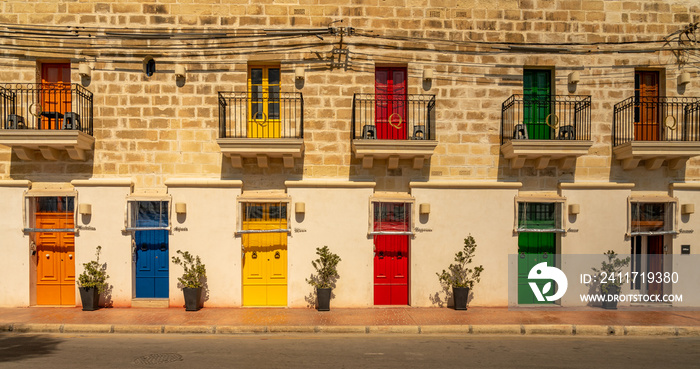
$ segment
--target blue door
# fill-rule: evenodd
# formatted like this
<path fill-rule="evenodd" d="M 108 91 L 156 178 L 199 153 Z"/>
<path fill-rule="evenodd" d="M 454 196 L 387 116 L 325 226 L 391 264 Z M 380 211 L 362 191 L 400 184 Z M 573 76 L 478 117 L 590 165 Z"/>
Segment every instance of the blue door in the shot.
<path fill-rule="evenodd" d="M 167 202 L 143 201 L 136 204 L 134 224 L 139 228 L 146 229 L 134 231 L 134 238 L 136 249 L 136 273 L 135 298 L 169 298 L 169 291 L 169 231 L 153 229 L 167 225 Z"/>

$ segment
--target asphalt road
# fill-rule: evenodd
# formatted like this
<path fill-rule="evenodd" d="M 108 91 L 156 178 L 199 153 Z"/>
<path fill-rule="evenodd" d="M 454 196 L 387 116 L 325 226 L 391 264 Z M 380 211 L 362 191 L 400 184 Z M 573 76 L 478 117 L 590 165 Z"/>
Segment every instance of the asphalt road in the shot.
<path fill-rule="evenodd" d="M 219 335 L 41 334 L 0 333 L 0 368 L 255 368 L 448 368 L 654 368 L 698 368 L 700 364 L 700 337 L 598 337 L 504 336 L 405 335 L 335 335 L 327 334 L 281 335 L 274 334 L 229 336 Z"/>

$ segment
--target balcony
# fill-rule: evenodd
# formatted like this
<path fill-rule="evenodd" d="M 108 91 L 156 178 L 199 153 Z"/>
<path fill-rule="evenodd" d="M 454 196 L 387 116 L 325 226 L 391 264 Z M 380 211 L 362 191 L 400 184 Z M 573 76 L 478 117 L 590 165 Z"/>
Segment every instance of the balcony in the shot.
<path fill-rule="evenodd" d="M 46 83 L 44 84 L 9 84 L 0 86 L 0 144 L 11 147 L 20 160 L 33 161 L 38 150 L 45 160 L 58 160 L 60 152 L 65 151 L 72 160 L 86 161 L 86 151 L 94 149 L 93 124 L 93 94 L 78 84 Z"/>
<path fill-rule="evenodd" d="M 564 170 L 569 169 L 575 164 L 577 158 L 588 153 L 588 149 L 592 146 L 591 135 L 591 96 L 556 96 L 536 97 L 521 95 L 513 95 L 502 104 L 501 127 L 502 131 L 501 148 L 504 158 L 509 159 L 511 168 L 516 169 L 522 168 L 528 159 L 534 160 L 534 167 L 539 170 L 546 168 L 552 163 Z"/>
<path fill-rule="evenodd" d="M 412 95 L 372 94 L 356 93 L 353 97 L 352 126 L 352 148 L 356 157 L 362 159 L 363 168 L 372 168 L 374 164 L 374 159 L 386 159 L 388 169 L 397 169 L 400 159 L 408 159 L 412 160 L 414 170 L 422 168 L 425 160 L 429 159 L 438 143 L 435 139 L 435 95 Z"/>
<path fill-rule="evenodd" d="M 243 164 L 243 158 L 255 158 L 259 167 L 266 168 L 270 158 L 282 158 L 284 167 L 289 168 L 294 167 L 294 158 L 301 158 L 303 150 L 303 95 L 299 92 L 288 93 L 272 91 L 234 92 L 219 92 L 219 137 L 217 141 L 223 154 L 230 159 L 233 167 L 241 168 Z"/>
<path fill-rule="evenodd" d="M 616 159 L 621 161 L 623 169 L 628 170 L 637 168 L 642 160 L 647 170 L 659 169 L 666 160 L 670 169 L 675 170 L 681 169 L 689 158 L 700 155 L 700 98 L 694 97 L 631 97 L 619 103 L 614 106 L 613 134 L 613 153 Z"/>

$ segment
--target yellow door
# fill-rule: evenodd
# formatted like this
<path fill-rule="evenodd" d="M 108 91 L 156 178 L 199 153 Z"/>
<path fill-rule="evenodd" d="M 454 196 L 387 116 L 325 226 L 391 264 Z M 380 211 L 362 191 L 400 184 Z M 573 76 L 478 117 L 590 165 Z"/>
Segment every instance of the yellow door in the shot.
<path fill-rule="evenodd" d="M 242 240 L 244 248 L 243 273 L 243 306 L 287 306 L 287 234 L 285 230 L 287 226 L 286 215 L 286 204 L 249 203 L 244 205 L 243 230 L 270 231 L 269 233 L 243 233 Z"/>
<path fill-rule="evenodd" d="M 281 138 L 280 113 L 280 70 L 279 66 L 249 66 L 248 93 L 248 113 L 247 136 L 251 138 Z"/>
<path fill-rule="evenodd" d="M 36 290 L 37 296 L 36 305 L 75 305 L 75 277 L 74 234 L 65 232 L 40 232 L 37 236 L 37 286 Z M 62 229 L 73 228 L 73 213 L 36 213 L 36 223 L 38 228 L 51 229 Z"/>

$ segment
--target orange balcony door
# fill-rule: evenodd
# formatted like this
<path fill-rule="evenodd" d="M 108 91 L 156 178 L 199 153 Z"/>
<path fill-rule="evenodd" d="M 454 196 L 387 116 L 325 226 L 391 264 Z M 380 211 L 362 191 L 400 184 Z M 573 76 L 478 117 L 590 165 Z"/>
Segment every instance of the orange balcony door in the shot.
<path fill-rule="evenodd" d="M 37 286 L 36 290 L 37 296 L 36 305 L 75 305 L 75 259 L 74 234 L 65 232 L 52 232 L 41 232 L 37 234 Z M 74 228 L 73 213 L 36 213 L 36 224 L 38 228 L 53 229 L 61 229 Z"/>
<path fill-rule="evenodd" d="M 65 113 L 71 111 L 71 74 L 70 63 L 43 63 L 41 70 L 41 79 L 42 83 L 41 92 L 41 112 L 36 114 L 41 118 L 40 129 L 59 129 L 62 123 L 61 119 Z"/>
<path fill-rule="evenodd" d="M 637 71 L 635 74 L 635 106 L 634 139 L 645 141 L 658 141 L 660 128 L 659 125 L 659 73 L 654 71 Z"/>

